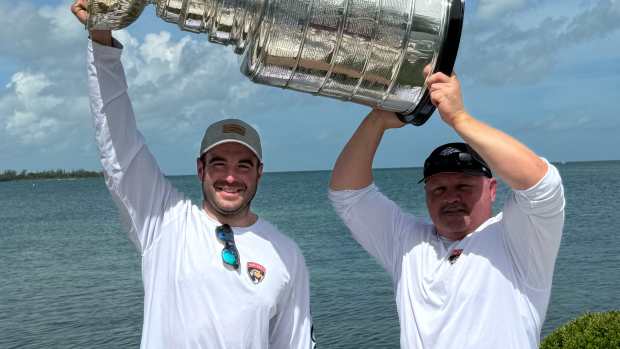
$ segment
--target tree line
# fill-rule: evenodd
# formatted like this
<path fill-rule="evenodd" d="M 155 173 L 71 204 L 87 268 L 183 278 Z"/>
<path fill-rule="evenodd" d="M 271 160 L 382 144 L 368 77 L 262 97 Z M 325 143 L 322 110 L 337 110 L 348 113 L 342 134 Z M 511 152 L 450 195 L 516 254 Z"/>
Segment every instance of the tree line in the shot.
<path fill-rule="evenodd" d="M 102 177 L 103 173 L 100 171 L 90 171 L 82 169 L 76 170 L 69 170 L 57 169 L 55 170 L 51 170 L 32 172 L 25 170 L 18 172 L 14 170 L 6 170 L 0 173 L 0 181 L 22 180 L 29 179 L 55 179 L 78 178 L 98 177 Z"/>

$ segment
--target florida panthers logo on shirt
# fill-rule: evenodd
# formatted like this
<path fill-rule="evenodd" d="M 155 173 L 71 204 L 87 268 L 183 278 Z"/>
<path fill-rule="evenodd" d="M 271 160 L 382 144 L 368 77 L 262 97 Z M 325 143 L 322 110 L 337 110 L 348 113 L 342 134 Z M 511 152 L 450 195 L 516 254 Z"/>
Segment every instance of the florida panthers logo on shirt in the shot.
<path fill-rule="evenodd" d="M 248 274 L 252 282 L 255 284 L 262 282 L 265 277 L 266 271 L 265 267 L 258 263 L 252 262 L 248 262 L 247 264 L 247 268 Z"/>

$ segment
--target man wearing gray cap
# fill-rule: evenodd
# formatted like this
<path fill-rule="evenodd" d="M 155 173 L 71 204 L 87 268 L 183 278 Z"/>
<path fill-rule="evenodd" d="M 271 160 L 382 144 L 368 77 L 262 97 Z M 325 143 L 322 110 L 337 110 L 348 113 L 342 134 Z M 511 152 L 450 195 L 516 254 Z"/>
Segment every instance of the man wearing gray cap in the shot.
<path fill-rule="evenodd" d="M 437 73 L 427 78 L 428 87 L 443 121 L 465 141 L 442 145 L 433 151 L 425 161 L 422 179 L 430 221 L 407 213 L 386 197 L 373 182 L 372 169 L 373 157 L 386 130 L 404 126 L 394 113 L 375 110 L 364 119 L 339 156 L 332 175 L 329 195 L 334 207 L 355 238 L 386 270 L 392 278 L 400 323 L 400 348 L 460 348 L 483 349 L 510 348 L 515 349 L 538 348 L 540 333 L 549 301 L 555 260 L 558 252 L 564 221 L 564 195 L 561 179 L 556 168 L 512 137 L 475 119 L 464 110 L 458 78 Z M 495 200 L 497 183 L 491 170 L 512 189 L 500 213 L 493 217 L 492 206 Z"/>
<path fill-rule="evenodd" d="M 129 236 L 141 254 L 144 291 L 144 319 L 141 342 L 141 348 L 288 348 L 313 348 L 312 327 L 309 303 L 309 277 L 303 256 L 295 243 L 253 212 L 250 206 L 262 174 L 263 165 L 260 139 L 255 129 L 241 120 L 229 119 L 214 123 L 206 130 L 197 159 L 197 173 L 202 185 L 203 203 L 200 207 L 193 204 L 165 178 L 137 129 L 120 58 L 122 46 L 112 38 L 110 31 L 92 31 L 88 51 L 88 77 L 90 101 L 106 183 L 129 231 Z M 79 0 L 72 5 L 72 11 L 83 24 L 87 18 L 85 1 Z"/>

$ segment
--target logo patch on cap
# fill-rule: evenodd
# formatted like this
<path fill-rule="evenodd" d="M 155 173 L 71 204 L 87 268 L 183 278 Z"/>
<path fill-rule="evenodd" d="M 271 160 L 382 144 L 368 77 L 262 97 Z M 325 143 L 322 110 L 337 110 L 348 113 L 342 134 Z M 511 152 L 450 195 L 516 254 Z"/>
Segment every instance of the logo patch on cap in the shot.
<path fill-rule="evenodd" d="M 439 155 L 443 156 L 447 156 L 454 153 L 458 153 L 462 151 L 452 147 L 447 147 L 441 151 Z"/>
<path fill-rule="evenodd" d="M 225 133 L 234 133 L 238 134 L 242 136 L 245 136 L 246 132 L 245 128 L 243 126 L 235 124 L 226 124 L 222 125 L 222 132 Z"/>
<path fill-rule="evenodd" d="M 252 262 L 248 262 L 247 264 L 247 268 L 248 274 L 251 280 L 254 284 L 258 284 L 263 281 L 265 277 L 266 271 L 265 267 L 258 263 Z"/>

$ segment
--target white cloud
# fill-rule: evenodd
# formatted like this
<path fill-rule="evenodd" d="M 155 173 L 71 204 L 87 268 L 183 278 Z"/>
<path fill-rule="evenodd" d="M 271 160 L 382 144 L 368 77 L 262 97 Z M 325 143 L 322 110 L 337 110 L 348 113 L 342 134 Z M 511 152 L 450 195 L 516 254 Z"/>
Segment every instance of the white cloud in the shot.
<path fill-rule="evenodd" d="M 620 1 L 614 0 L 601 0 L 573 18 L 567 26 L 566 30 L 559 38 L 561 42 L 576 44 L 592 39 L 603 38 L 620 29 Z"/>
<path fill-rule="evenodd" d="M 37 74 L 33 75 L 28 73 L 18 72 L 13 75 L 9 84 L 7 84 L 6 88 L 14 88 L 16 96 L 20 99 L 24 100 L 35 97 L 39 94 L 42 90 L 51 85 L 50 81 L 46 78 L 44 74 Z"/>
<path fill-rule="evenodd" d="M 517 10 L 524 8 L 527 3 L 527 0 L 480 0 L 478 4 L 477 13 L 478 18 L 483 19 L 488 19 L 495 18 L 506 13 L 510 11 Z"/>
<path fill-rule="evenodd" d="M 533 83 L 546 77 L 557 64 L 559 59 L 584 59 L 581 57 L 561 57 L 563 51 L 585 42 L 596 42 L 600 39 L 617 33 L 620 28 L 620 2 L 613 0 L 599 0 L 593 3 L 577 5 L 573 2 L 567 2 L 565 6 L 574 8 L 571 16 L 558 16 L 551 8 L 547 8 L 548 13 L 541 13 L 528 6 L 535 4 L 530 1 L 527 8 L 518 8 L 520 1 L 501 1 L 493 5 L 485 0 L 480 3 L 479 12 L 486 8 L 485 13 L 497 13 L 497 18 L 487 21 L 466 20 L 461 46 L 459 60 L 465 73 L 479 81 L 495 84 Z M 505 11 L 521 9 L 518 16 L 498 15 L 500 10 Z M 600 41 L 600 45 L 608 45 Z"/>
<path fill-rule="evenodd" d="M 5 129 L 8 134 L 14 137 L 20 142 L 27 145 L 44 143 L 57 134 L 60 130 L 60 123 L 55 119 L 53 111 L 62 103 L 62 99 L 46 91 L 54 84 L 42 73 L 32 74 L 25 72 L 18 72 L 13 75 L 10 83 L 6 86 L 12 93 L 4 96 L 0 101 L 0 110 L 8 111 L 5 123 Z"/>
<path fill-rule="evenodd" d="M 179 64 L 183 50 L 186 45 L 190 40 L 187 36 L 183 38 L 178 42 L 172 42 L 170 33 L 163 31 L 157 34 L 147 34 L 144 41 L 145 42 L 138 47 L 139 57 L 133 57 L 138 59 L 143 63 L 138 71 L 134 81 L 135 85 L 140 86 L 149 83 L 157 84 L 162 80 L 168 81 L 162 78 L 167 75 L 173 77 L 179 73 Z M 164 88 L 167 86 L 158 86 Z"/>
<path fill-rule="evenodd" d="M 130 93 L 137 115 L 144 129 L 163 136 L 171 141 L 185 137 L 196 129 L 206 127 L 208 121 L 232 115 L 247 115 L 249 110 L 256 110 L 256 105 L 253 101 L 257 94 L 262 94 L 261 89 L 249 81 L 239 73 L 238 63 L 230 48 L 218 46 L 207 42 L 206 35 L 186 35 L 179 39 L 173 39 L 170 33 L 164 31 L 146 35 L 143 41 L 138 41 L 126 32 L 120 39 L 123 43 L 128 42 L 123 53 L 123 61 L 128 79 Z"/>
<path fill-rule="evenodd" d="M 593 128 L 597 127 L 596 119 L 591 116 L 580 114 L 582 115 L 573 115 L 569 117 L 554 115 L 551 117 L 534 122 L 530 127 L 540 132 L 549 131 L 549 132 L 560 131 L 565 131 L 574 129 Z"/>
<path fill-rule="evenodd" d="M 80 25 L 69 11 L 70 4 L 74 1 L 64 1 L 55 7 L 49 6 L 40 7 L 37 12 L 41 19 L 49 22 L 49 29 L 45 34 L 47 40 L 51 39 L 56 42 L 69 42 L 83 37 L 85 31 L 84 26 Z M 79 26 L 83 30 L 76 30 Z"/>
<path fill-rule="evenodd" d="M 86 32 L 84 28 L 73 16 L 69 10 L 70 1 L 64 1 L 55 6 L 36 6 L 26 1 L 15 2 L 11 1 L 0 1 L 0 29 L 0 43 L 0 56 L 10 57 L 39 65 L 56 65 L 58 58 L 75 61 L 75 57 L 67 57 L 66 53 L 76 44 L 77 40 L 86 36 Z"/>

